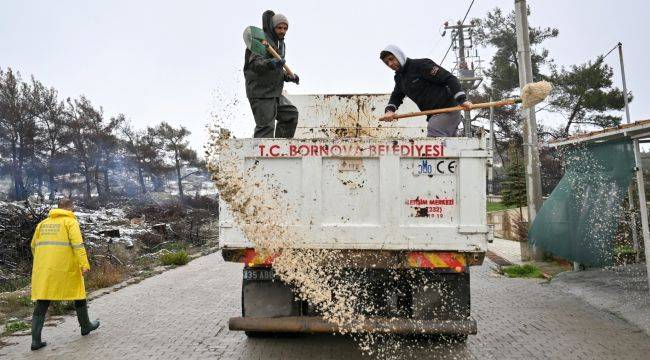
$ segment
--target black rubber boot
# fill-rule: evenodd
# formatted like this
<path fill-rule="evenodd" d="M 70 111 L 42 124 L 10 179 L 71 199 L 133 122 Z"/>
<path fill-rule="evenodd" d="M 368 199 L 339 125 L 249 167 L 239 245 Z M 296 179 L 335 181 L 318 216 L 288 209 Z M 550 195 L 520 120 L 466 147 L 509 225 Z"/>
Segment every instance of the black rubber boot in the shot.
<path fill-rule="evenodd" d="M 81 335 L 83 336 L 88 335 L 92 331 L 96 329 L 100 326 L 100 322 L 98 320 L 92 321 L 89 320 L 88 311 L 86 301 L 82 301 L 78 302 L 75 302 L 75 307 L 78 320 L 79 324 L 81 328 Z"/>
<path fill-rule="evenodd" d="M 45 315 L 32 315 L 32 326 L 31 331 L 32 337 L 31 350 L 37 350 L 47 345 L 47 343 L 41 340 L 41 335 L 45 320 Z"/>

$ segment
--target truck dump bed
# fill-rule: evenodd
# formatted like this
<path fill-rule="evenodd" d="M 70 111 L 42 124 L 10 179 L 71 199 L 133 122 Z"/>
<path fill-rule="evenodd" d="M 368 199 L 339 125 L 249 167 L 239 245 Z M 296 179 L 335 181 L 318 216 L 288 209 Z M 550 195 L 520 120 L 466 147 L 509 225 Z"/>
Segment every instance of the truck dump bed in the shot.
<path fill-rule="evenodd" d="M 488 155 L 481 138 L 425 138 L 422 129 L 427 125 L 423 118 L 381 126 L 375 119 L 383 112 L 386 96 L 354 95 L 343 96 L 305 95 L 290 98 L 300 110 L 300 127 L 295 139 L 233 139 L 220 160 L 235 160 L 242 173 L 270 184 L 280 190 L 282 200 L 291 209 L 281 221 L 306 236 L 295 247 L 341 249 L 485 252 L 490 231 L 486 221 L 486 159 Z M 237 226 L 226 204 L 221 202 L 220 243 L 224 249 L 253 248 Z M 406 111 L 415 111 L 413 104 L 407 104 Z"/>

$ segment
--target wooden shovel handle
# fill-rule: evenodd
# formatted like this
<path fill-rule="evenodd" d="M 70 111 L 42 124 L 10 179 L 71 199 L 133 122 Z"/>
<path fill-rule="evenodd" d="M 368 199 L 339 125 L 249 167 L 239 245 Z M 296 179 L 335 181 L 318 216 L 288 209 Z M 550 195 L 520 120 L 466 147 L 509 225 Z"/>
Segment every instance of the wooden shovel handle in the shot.
<path fill-rule="evenodd" d="M 268 50 L 275 59 L 281 60 L 281 59 L 280 55 L 276 52 L 274 48 L 268 44 L 266 44 Z M 290 69 L 286 63 L 283 66 L 285 70 L 290 77 L 294 77 L 294 74 Z"/>
<path fill-rule="evenodd" d="M 466 110 L 461 106 L 457 106 L 453 107 L 431 110 L 401 114 L 395 115 L 384 121 L 390 121 L 398 119 L 418 116 L 427 115 L 433 115 L 463 110 Z M 517 104 L 516 103 L 521 103 L 521 99 L 515 98 L 511 99 L 506 99 L 498 101 L 482 103 L 474 104 L 471 107 L 471 109 L 477 109 L 494 107 L 498 107 Z"/>

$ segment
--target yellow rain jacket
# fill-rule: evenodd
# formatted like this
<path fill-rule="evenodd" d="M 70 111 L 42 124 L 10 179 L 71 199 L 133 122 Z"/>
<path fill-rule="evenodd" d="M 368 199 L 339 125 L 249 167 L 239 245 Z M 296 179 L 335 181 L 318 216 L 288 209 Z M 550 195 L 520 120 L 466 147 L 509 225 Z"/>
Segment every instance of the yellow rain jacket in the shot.
<path fill-rule="evenodd" d="M 32 283 L 31 300 L 80 300 L 86 298 L 85 286 L 81 270 L 90 268 L 83 242 L 79 224 L 75 216 L 71 211 L 60 209 L 52 209 L 47 218 L 38 224 L 31 242 L 32 251 L 34 258 L 32 274 Z"/>

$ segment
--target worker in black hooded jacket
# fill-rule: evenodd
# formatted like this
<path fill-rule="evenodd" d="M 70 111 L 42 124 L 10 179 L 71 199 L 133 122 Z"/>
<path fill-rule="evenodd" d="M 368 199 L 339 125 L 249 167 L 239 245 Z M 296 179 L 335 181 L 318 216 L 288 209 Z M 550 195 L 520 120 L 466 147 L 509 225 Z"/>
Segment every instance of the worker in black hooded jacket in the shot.
<path fill-rule="evenodd" d="M 385 110 L 385 115 L 379 120 L 392 121 L 396 111 L 402 103 L 405 95 L 414 101 L 421 111 L 458 106 L 459 105 L 469 110 L 472 105 L 468 100 L 458 79 L 448 71 L 429 59 L 411 59 L 406 57 L 400 48 L 394 45 L 388 45 L 380 54 L 381 60 L 395 72 L 395 86 Z M 427 137 L 450 137 L 455 136 L 462 117 L 460 111 L 428 116 Z"/>
<path fill-rule="evenodd" d="M 263 28 L 267 41 L 276 51 L 282 59 L 275 59 L 268 52 L 265 56 L 253 53 L 247 48 L 245 55 L 244 75 L 246 82 L 246 91 L 256 123 L 254 138 L 293 138 L 296 129 L 298 120 L 298 109 L 282 94 L 285 81 L 299 83 L 299 78 L 295 73 L 292 78 L 284 71 L 283 67 L 286 50 L 284 40 L 289 24 L 286 16 L 268 10 L 263 13 Z M 277 118 L 277 128 L 275 123 Z"/>

